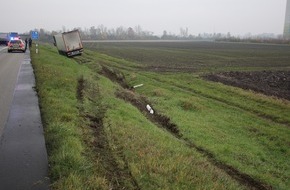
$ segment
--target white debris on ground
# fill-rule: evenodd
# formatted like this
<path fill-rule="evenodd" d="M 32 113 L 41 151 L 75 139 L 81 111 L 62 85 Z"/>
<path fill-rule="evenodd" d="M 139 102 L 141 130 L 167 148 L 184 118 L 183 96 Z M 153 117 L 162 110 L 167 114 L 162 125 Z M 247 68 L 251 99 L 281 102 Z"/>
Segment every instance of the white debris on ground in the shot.
<path fill-rule="evenodd" d="M 154 114 L 154 111 L 148 103 L 146 106 L 146 107 L 150 114 Z"/>
<path fill-rule="evenodd" d="M 141 84 L 133 86 L 133 88 L 136 88 L 144 86 L 142 85 L 144 84 Z"/>

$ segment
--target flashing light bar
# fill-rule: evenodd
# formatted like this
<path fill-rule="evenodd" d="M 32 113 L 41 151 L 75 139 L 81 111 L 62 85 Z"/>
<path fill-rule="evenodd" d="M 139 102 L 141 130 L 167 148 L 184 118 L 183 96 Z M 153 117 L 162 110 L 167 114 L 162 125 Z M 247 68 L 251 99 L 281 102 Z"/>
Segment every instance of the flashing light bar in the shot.
<path fill-rule="evenodd" d="M 17 37 L 10 37 L 10 40 L 19 40 L 21 38 Z"/>

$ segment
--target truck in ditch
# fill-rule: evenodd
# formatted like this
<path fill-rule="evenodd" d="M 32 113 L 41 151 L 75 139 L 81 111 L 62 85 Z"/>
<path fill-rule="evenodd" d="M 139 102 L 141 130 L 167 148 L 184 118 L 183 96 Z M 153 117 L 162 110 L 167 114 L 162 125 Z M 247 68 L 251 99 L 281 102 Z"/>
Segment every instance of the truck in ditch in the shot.
<path fill-rule="evenodd" d="M 83 51 L 83 47 L 82 42 L 79 31 L 77 30 L 72 30 L 74 31 L 65 32 L 58 34 L 57 34 L 53 36 L 54 42 L 54 44 L 57 48 L 59 53 L 66 56 L 70 57 L 78 55 L 81 55 Z"/>

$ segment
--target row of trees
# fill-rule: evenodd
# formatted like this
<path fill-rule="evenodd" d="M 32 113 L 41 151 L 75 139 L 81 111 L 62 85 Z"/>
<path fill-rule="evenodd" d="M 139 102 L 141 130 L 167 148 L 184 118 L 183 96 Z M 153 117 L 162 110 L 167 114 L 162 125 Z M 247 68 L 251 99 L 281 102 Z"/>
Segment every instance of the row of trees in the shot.
<path fill-rule="evenodd" d="M 168 32 L 164 30 L 161 36 L 154 35 L 152 31 L 143 30 L 141 26 L 136 26 L 133 28 L 131 27 L 127 28 L 122 26 L 115 28 L 109 29 L 103 25 L 96 26 L 98 27 L 93 26 L 84 29 L 80 28 L 67 29 L 63 26 L 62 30 L 56 31 L 48 31 L 44 29 L 36 29 L 39 33 L 39 37 L 41 41 L 49 42 L 53 42 L 52 36 L 58 33 L 64 32 L 72 30 L 78 29 L 80 33 L 83 40 L 201 40 L 205 39 L 210 40 L 225 41 L 242 42 L 240 41 L 258 42 L 289 43 L 289 40 L 285 40 L 282 36 L 271 36 L 267 35 L 240 37 L 233 36 L 228 32 L 227 34 L 217 33 L 204 33 L 196 35 L 189 34 L 188 28 L 180 28 L 180 32 L 178 35 Z"/>
<path fill-rule="evenodd" d="M 148 31 L 143 30 L 140 26 L 126 28 L 122 26 L 115 28 L 109 29 L 103 25 L 99 25 L 98 27 L 93 26 L 89 28 L 82 29 L 81 27 L 71 29 L 67 29 L 63 26 L 62 30 L 54 31 L 50 31 L 43 29 L 34 29 L 39 32 L 39 37 L 41 41 L 53 41 L 52 36 L 59 33 L 65 32 L 76 29 L 79 30 L 81 36 L 83 40 L 154 40 L 161 39 L 157 36 L 153 34 L 155 33 Z"/>
<path fill-rule="evenodd" d="M 192 35 L 188 35 L 188 31 L 187 27 L 186 29 L 181 28 L 180 30 L 180 34 L 178 35 L 173 34 L 166 31 L 164 31 L 162 36 L 153 35 L 155 34 L 151 31 L 143 30 L 140 25 L 133 27 L 126 28 L 122 26 L 115 28 L 108 29 L 108 28 L 103 25 L 96 26 L 98 27 L 92 26 L 89 28 L 82 29 L 81 27 L 71 29 L 67 29 L 63 26 L 62 30 L 54 31 L 50 31 L 43 29 L 34 29 L 39 32 L 40 40 L 45 41 L 52 41 L 52 36 L 58 33 L 64 32 L 72 30 L 78 29 L 80 33 L 83 40 L 144 40 L 175 39 L 184 39 L 193 38 L 193 36 Z"/>

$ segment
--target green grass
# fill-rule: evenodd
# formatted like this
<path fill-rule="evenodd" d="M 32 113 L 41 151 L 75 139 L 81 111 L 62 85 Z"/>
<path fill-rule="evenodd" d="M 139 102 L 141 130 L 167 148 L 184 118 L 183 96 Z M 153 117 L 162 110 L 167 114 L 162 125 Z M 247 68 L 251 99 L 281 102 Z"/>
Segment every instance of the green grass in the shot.
<path fill-rule="evenodd" d="M 199 77 L 200 71 L 211 71 L 213 65 L 220 70 L 226 70 L 230 68 L 225 64 L 227 59 L 239 58 L 237 62 L 233 62 L 231 70 L 244 70 L 277 69 L 281 69 L 279 63 L 283 63 L 285 68 L 289 68 L 289 57 L 286 53 L 289 47 L 265 46 L 257 50 L 255 46 L 249 49 L 242 49 L 240 45 L 230 44 L 234 49 L 188 49 L 166 44 L 131 43 L 119 44 L 99 44 L 97 49 L 94 45 L 90 47 L 119 58 L 123 61 L 118 63 L 105 62 L 112 67 L 117 68 L 126 73 L 126 77 L 131 86 L 143 83 L 143 87 L 137 89 L 137 92 L 149 98 L 155 109 L 170 117 L 180 129 L 184 138 L 212 153 L 217 160 L 234 167 L 238 170 L 278 189 L 289 189 L 290 166 L 289 157 L 290 132 L 289 125 L 290 105 L 289 101 L 277 99 L 217 83 L 206 81 Z M 154 66 L 158 68 L 163 66 L 170 67 L 175 67 L 177 63 L 182 67 L 183 63 L 189 67 L 195 56 L 203 59 L 204 63 L 209 63 L 201 67 L 194 65 L 198 72 L 191 74 L 179 73 L 146 72 L 146 67 Z M 132 71 L 132 67 L 128 67 L 128 64 L 123 65 L 124 59 L 128 61 L 134 61 L 132 65 L 138 63 L 140 68 Z M 247 66 L 251 61 L 251 67 Z M 181 61 L 186 58 L 187 62 Z"/>
<path fill-rule="evenodd" d="M 31 52 L 32 62 L 36 76 L 36 86 L 38 94 L 40 100 L 40 104 L 45 133 L 46 142 L 48 151 L 50 168 L 49 175 L 51 179 L 53 189 L 84 189 L 109 188 L 106 180 L 102 175 L 98 175 L 99 168 L 95 166 L 94 160 L 99 160 L 93 156 L 93 152 L 89 146 L 83 142 L 91 135 L 89 129 L 84 128 L 84 123 L 81 118 L 77 107 L 78 103 L 76 93 L 78 78 L 83 75 L 89 76 L 90 72 L 87 68 L 79 65 L 72 60 L 58 55 L 56 50 L 52 47 L 47 45 L 41 45 L 39 48 L 39 54 L 35 54 L 33 48 Z"/>
<path fill-rule="evenodd" d="M 149 75 L 140 75 L 140 79 L 134 80 L 146 83 L 144 87 L 137 90 L 139 93 L 144 94 L 151 99 L 155 109 L 164 113 L 172 119 L 175 124 L 179 127 L 184 137 L 198 146 L 202 147 L 214 154 L 215 158 L 229 165 L 233 166 L 242 172 L 250 175 L 263 182 L 268 183 L 279 189 L 287 189 L 289 186 L 290 163 L 288 159 L 290 155 L 289 146 L 290 140 L 290 131 L 289 127 L 258 115 L 266 114 L 275 117 L 284 122 L 289 122 L 290 103 L 286 101 L 280 101 L 263 96 L 248 92 L 248 100 L 245 100 L 245 92 L 235 88 L 230 88 L 220 84 L 215 86 L 210 82 L 203 81 L 199 78 L 192 80 L 189 85 L 183 78 L 182 82 L 173 76 L 148 74 Z M 157 78 L 161 79 L 162 83 L 153 79 L 152 75 Z M 203 93 L 194 93 L 198 89 L 203 89 Z M 187 84 L 187 87 L 182 88 L 180 84 Z M 170 83 L 174 79 L 176 79 L 174 83 Z M 220 102 L 219 98 L 223 99 Z M 224 90 L 227 88 L 231 90 Z"/>
<path fill-rule="evenodd" d="M 241 189 L 240 185 L 236 183 L 223 171 L 215 167 L 201 154 L 194 150 L 184 145 L 184 143 L 175 138 L 166 131 L 159 128 L 148 120 L 142 113 L 131 105 L 121 100 L 114 98 L 114 91 L 112 88 L 111 93 L 106 92 L 105 102 L 111 102 L 109 107 L 114 108 L 108 110 L 105 121 L 106 130 L 111 143 L 111 147 L 116 150 L 121 165 L 128 166 L 141 189 L 191 189 L 195 187 L 197 189 Z M 109 87 L 107 79 L 102 78 L 100 82 L 102 85 L 101 90 Z"/>
<path fill-rule="evenodd" d="M 273 50 L 266 45 L 258 54 L 252 53 L 253 60 L 246 56 L 252 52 L 237 46 L 228 52 L 226 48 L 216 50 L 207 44 L 202 50 L 189 44 L 164 44 L 157 44 L 153 47 L 147 43 L 141 45 L 120 43 L 108 45 L 98 45 L 97 49 L 108 54 L 86 50 L 82 56 L 71 59 L 58 55 L 54 47 L 47 45 L 40 45 L 40 54 L 31 53 L 36 76 L 37 86 L 50 163 L 50 175 L 53 189 L 167 189 L 246 189 L 244 185 L 235 180 L 215 163 L 220 163 L 230 166 L 264 184 L 270 185 L 275 189 L 289 189 L 290 164 L 289 160 L 290 130 L 289 125 L 290 103 L 248 91 L 203 80 L 199 75 L 203 71 L 211 71 L 216 59 L 218 70 L 262 68 L 268 64 L 268 68 L 289 67 L 286 62 L 289 58 L 280 46 Z M 145 84 L 135 90 L 135 96 L 146 96 L 156 111 L 169 117 L 179 128 L 183 136 L 179 138 L 149 120 L 145 114 L 129 103 L 117 98 L 115 94 L 122 87 L 100 74 L 102 65 L 124 73 L 129 85 Z M 196 56 L 203 64 L 194 68 L 198 72 L 192 73 L 184 72 L 148 72 L 148 66 L 170 65 L 177 69 L 179 65 L 175 61 L 187 63 Z M 264 53 L 273 58 L 262 64 L 247 66 L 248 62 L 259 60 Z M 228 66 L 224 61 L 236 57 L 246 60 L 244 64 Z M 77 90 L 81 77 L 85 82 L 83 90 L 84 100 L 78 99 Z M 205 150 L 208 154 L 189 146 L 189 142 Z M 280 55 L 281 64 L 276 67 L 272 65 Z M 108 174 L 113 169 L 117 170 L 120 175 Z M 99 147 L 97 142 L 99 138 L 104 140 Z M 209 59 L 209 65 L 203 65 Z"/>
<path fill-rule="evenodd" d="M 90 122 L 81 117 L 80 108 L 92 116 L 91 110 L 95 104 L 87 102 L 82 107 L 77 99 L 77 88 L 80 77 L 84 77 L 89 83 L 90 88 L 96 85 L 100 93 L 97 97 L 101 98 L 108 110 L 104 119 L 104 129 L 110 148 L 110 156 L 114 158 L 120 170 L 129 169 L 133 179 L 137 182 L 138 187 L 128 185 L 123 187 L 127 189 L 190 189 L 194 188 L 201 189 L 242 189 L 242 187 L 223 171 L 215 167 L 204 157 L 193 149 L 189 148 L 177 139 L 147 120 L 135 107 L 115 97 L 115 92 L 119 87 L 108 79 L 95 74 L 85 66 L 77 64 L 74 60 L 59 56 L 52 47 L 43 44 L 40 48 L 40 54 L 32 54 L 32 58 L 37 80 L 37 89 L 40 101 L 42 116 L 45 128 L 45 135 L 48 149 L 50 168 L 50 175 L 53 189 L 111 189 L 113 183 L 106 173 L 107 163 L 102 160 L 103 152 L 96 152 L 96 147 L 94 147 L 95 133 L 89 126 Z M 85 97 L 93 99 L 92 93 L 97 91 L 86 89 Z M 91 65 L 94 71 L 99 71 L 99 66 Z M 91 56 L 86 53 L 85 58 Z"/>

